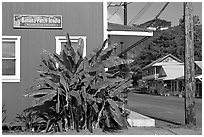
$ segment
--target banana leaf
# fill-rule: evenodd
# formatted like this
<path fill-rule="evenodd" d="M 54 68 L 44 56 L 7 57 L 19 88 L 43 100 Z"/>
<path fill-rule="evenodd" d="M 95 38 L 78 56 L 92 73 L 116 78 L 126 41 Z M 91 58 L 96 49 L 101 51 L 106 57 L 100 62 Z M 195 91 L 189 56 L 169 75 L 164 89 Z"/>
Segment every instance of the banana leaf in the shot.
<path fill-rule="evenodd" d="M 68 95 L 70 95 L 76 98 L 76 99 L 78 103 L 78 105 L 81 105 L 82 103 L 81 97 L 79 93 L 79 91 L 72 91 L 68 93 L 70 94 Z"/>
<path fill-rule="evenodd" d="M 100 55 L 101 61 L 105 60 L 111 56 L 114 49 L 116 45 L 109 45 L 106 49 L 102 51 Z"/>
<path fill-rule="evenodd" d="M 71 47 L 71 43 L 70 38 L 68 32 L 67 34 L 67 44 L 65 46 L 65 54 L 66 52 L 67 56 L 70 56 L 75 63 L 75 58 L 76 54 L 72 46 Z"/>
<path fill-rule="evenodd" d="M 58 89 L 57 92 L 57 99 L 56 108 L 56 112 L 59 113 L 60 111 L 60 89 Z"/>
<path fill-rule="evenodd" d="M 67 87 L 68 87 L 66 78 L 62 72 L 60 74 L 60 83 L 62 84 L 65 91 L 66 93 L 68 91 Z"/>
<path fill-rule="evenodd" d="M 31 87 L 27 89 L 26 90 L 24 94 L 24 96 L 27 96 L 33 92 L 36 91 L 43 89 L 49 89 L 51 88 L 46 85 L 44 84 L 46 83 L 40 83 L 42 84 L 38 84 Z"/>
<path fill-rule="evenodd" d="M 35 99 L 33 102 L 33 106 L 36 106 L 44 104 L 44 102 L 48 101 L 53 99 L 54 96 L 56 96 L 57 92 L 53 92 L 51 93 L 46 95 L 40 98 Z"/>
<path fill-rule="evenodd" d="M 99 112 L 98 107 L 98 106 L 95 102 L 92 106 L 94 109 L 97 114 Z"/>
<path fill-rule="evenodd" d="M 23 95 L 26 97 L 29 97 L 39 95 L 44 95 L 49 94 L 55 92 L 56 92 L 56 90 L 50 89 L 39 89 L 41 90 L 36 90 Z"/>
<path fill-rule="evenodd" d="M 42 77 L 44 78 L 42 79 L 54 89 L 57 90 L 60 85 L 58 84 L 60 83 L 55 83 L 51 80 L 46 77 Z"/>
<path fill-rule="evenodd" d="M 106 110 L 102 112 L 104 113 L 103 114 L 105 117 L 105 122 L 108 128 L 109 127 L 110 128 L 111 127 L 110 123 L 111 119 L 110 121 L 110 116 L 108 112 Z"/>
<path fill-rule="evenodd" d="M 40 66 L 37 68 L 37 72 L 41 74 L 50 74 L 59 75 L 59 71 L 52 70 L 46 67 Z"/>
<path fill-rule="evenodd" d="M 84 43 L 83 39 L 81 38 L 79 38 L 79 44 L 77 50 L 77 54 L 81 57 L 83 57 Z"/>
<path fill-rule="evenodd" d="M 114 120 L 122 127 L 124 127 L 125 123 L 123 121 L 122 113 L 120 111 L 117 104 L 111 99 L 107 99 L 107 100 L 110 105 L 111 106 L 110 111 L 112 115 Z"/>
<path fill-rule="evenodd" d="M 128 60 L 122 59 L 117 56 L 112 56 L 107 59 L 103 61 L 104 66 L 108 68 L 110 68 L 124 64 L 128 64 L 132 61 L 130 60 Z"/>
<path fill-rule="evenodd" d="M 79 38 L 78 42 L 79 40 L 78 45 L 76 52 L 75 63 L 77 67 L 83 59 L 83 54 L 84 46 L 84 42 L 82 38 Z"/>
<path fill-rule="evenodd" d="M 111 92 L 110 95 L 111 96 L 113 97 L 116 96 L 122 92 L 123 92 L 123 90 L 130 86 L 132 82 L 132 80 L 129 80 L 124 83 L 124 81 L 123 83 L 122 81 L 116 89 L 113 89 L 115 90 Z"/>
<path fill-rule="evenodd" d="M 64 63 L 65 67 L 71 72 L 73 72 L 72 68 L 73 69 L 72 65 L 73 66 L 73 64 L 71 64 L 71 62 L 67 55 L 66 56 L 64 49 L 62 52 L 62 56 Z"/>

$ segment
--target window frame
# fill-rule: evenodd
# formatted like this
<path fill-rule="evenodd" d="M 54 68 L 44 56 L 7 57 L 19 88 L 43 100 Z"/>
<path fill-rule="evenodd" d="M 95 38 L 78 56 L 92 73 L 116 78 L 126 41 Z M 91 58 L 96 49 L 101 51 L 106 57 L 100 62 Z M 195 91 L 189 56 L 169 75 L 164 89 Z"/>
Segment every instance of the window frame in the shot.
<path fill-rule="evenodd" d="M 14 42 L 15 44 L 15 59 L 14 57 L 15 61 L 15 75 L 3 75 L 3 71 L 2 74 L 2 82 L 20 82 L 20 42 L 21 36 L 2 36 L 2 44 L 5 40 L 5 42 Z M 1 55 L 2 61 L 2 68 L 3 66 L 3 60 L 4 58 Z M 5 59 L 9 59 L 10 58 L 5 58 Z M 2 52 L 3 54 L 3 49 Z"/>
<path fill-rule="evenodd" d="M 66 36 L 55 36 L 56 44 L 56 53 L 59 54 L 60 54 L 61 50 L 61 43 L 63 42 L 67 42 L 67 40 Z M 68 36 L 70 37 L 70 41 L 73 42 L 78 42 L 79 38 L 82 38 L 84 43 L 83 56 L 84 58 L 86 55 L 86 50 L 87 36 Z"/>

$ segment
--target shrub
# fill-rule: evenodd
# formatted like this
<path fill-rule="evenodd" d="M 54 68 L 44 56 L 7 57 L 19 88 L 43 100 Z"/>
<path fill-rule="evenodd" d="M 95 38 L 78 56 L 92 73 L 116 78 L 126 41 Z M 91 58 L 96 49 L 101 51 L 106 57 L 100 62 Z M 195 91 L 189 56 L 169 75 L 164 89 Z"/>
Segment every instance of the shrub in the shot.
<path fill-rule="evenodd" d="M 125 101 L 120 94 L 127 94 L 128 92 L 127 88 L 131 86 L 132 80 L 128 77 L 121 76 L 122 73 L 117 66 L 129 63 L 129 61 L 118 57 L 112 54 L 115 45 L 110 45 L 108 48 L 104 49 L 107 39 L 102 46 L 95 50 L 90 55 L 83 58 L 82 56 L 83 42 L 80 38 L 79 47 L 76 51 L 72 48 L 68 33 L 67 36 L 67 43 L 64 47 L 60 55 L 43 51 L 42 56 L 42 60 L 43 64 L 39 66 L 37 72 L 39 72 L 40 76 L 38 84 L 34 85 L 25 92 L 24 96 L 30 97 L 34 97 L 33 106 L 25 110 L 35 112 L 35 115 L 45 120 L 39 125 L 41 130 L 45 132 L 67 131 L 69 129 L 75 129 L 77 132 L 81 130 L 87 129 L 91 132 L 93 132 L 93 128 L 101 128 L 105 131 L 113 128 L 114 130 L 126 128 L 128 127 L 127 116 L 127 111 L 123 108 Z M 103 68 L 114 68 L 114 74 L 107 71 Z"/>

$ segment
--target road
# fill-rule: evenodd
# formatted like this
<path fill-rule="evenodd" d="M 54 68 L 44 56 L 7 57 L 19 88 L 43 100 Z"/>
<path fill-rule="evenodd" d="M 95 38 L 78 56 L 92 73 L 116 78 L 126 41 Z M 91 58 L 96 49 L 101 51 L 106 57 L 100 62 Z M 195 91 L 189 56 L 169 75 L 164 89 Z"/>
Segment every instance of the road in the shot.
<path fill-rule="evenodd" d="M 132 110 L 144 115 L 155 118 L 156 119 L 163 120 L 169 122 L 180 124 L 184 124 L 185 115 L 184 106 L 184 100 L 183 98 L 173 97 L 169 96 L 169 97 L 162 96 L 158 96 L 143 94 L 133 93 L 129 93 L 128 96 L 128 103 L 127 107 Z M 202 99 L 195 99 L 196 107 L 196 121 L 197 127 L 202 128 Z"/>

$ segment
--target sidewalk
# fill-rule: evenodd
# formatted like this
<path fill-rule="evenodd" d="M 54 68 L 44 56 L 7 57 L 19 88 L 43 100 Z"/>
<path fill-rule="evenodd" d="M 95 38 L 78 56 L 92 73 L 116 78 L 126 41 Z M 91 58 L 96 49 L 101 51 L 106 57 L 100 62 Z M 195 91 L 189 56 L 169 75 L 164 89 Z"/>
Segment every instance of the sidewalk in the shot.
<path fill-rule="evenodd" d="M 100 129 L 94 129 L 92 134 L 88 130 L 77 132 L 75 130 L 71 130 L 67 132 L 49 133 L 13 133 L 5 133 L 2 135 L 202 135 L 202 130 L 200 129 L 191 129 L 183 127 L 163 127 L 165 128 L 157 127 L 133 127 L 126 129 L 122 131 L 112 132 L 102 132 L 102 130 Z"/>
<path fill-rule="evenodd" d="M 114 133 L 106 132 L 102 132 L 101 129 L 97 129 L 93 130 L 93 133 L 91 133 L 88 131 L 87 130 L 79 132 L 73 131 L 71 131 L 67 133 L 55 133 L 53 134 L 60 135 L 202 135 L 202 130 L 185 128 L 186 127 L 163 127 L 165 128 L 157 127 L 133 127 L 126 129 L 122 131 L 112 132 Z"/>

